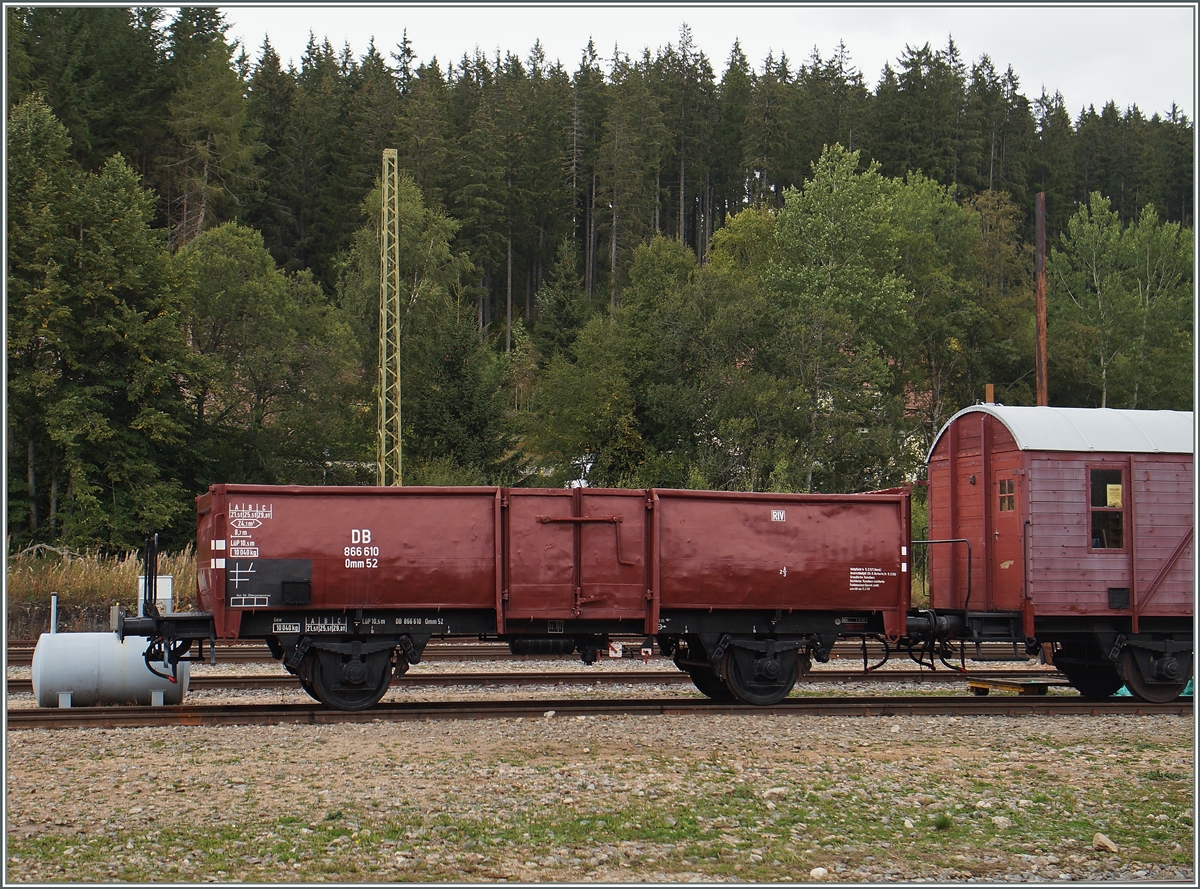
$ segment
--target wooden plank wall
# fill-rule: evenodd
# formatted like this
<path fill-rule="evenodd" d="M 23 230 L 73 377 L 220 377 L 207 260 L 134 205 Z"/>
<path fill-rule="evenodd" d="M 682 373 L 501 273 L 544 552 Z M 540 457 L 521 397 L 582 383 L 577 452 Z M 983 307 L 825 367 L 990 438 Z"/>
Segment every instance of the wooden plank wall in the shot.
<path fill-rule="evenodd" d="M 984 608 L 986 554 L 983 539 L 985 493 L 987 489 L 982 460 L 980 420 L 983 414 L 967 416 L 971 422 L 960 421 L 941 438 L 930 462 L 928 471 L 931 495 L 929 513 L 931 539 L 965 538 L 972 542 L 972 589 L 970 606 L 972 610 Z M 962 609 L 966 595 L 967 549 L 962 545 L 937 545 L 930 548 L 929 554 L 932 606 L 937 609 Z M 975 485 L 970 484 L 971 476 L 975 477 Z"/>
<path fill-rule="evenodd" d="M 1125 550 L 1109 552 L 1089 551 L 1088 469 L 1100 465 L 1117 467 L 1127 463 L 1128 455 L 1069 454 L 1047 452 L 1031 454 L 1031 517 L 1034 524 L 1030 551 L 1030 581 L 1037 614 L 1103 613 L 1108 610 L 1108 587 L 1133 587 L 1128 540 Z M 1185 454 L 1133 454 L 1133 523 L 1136 536 L 1137 588 L 1144 593 L 1192 523 L 1192 457 Z M 1192 546 L 1187 548 L 1154 597 L 1146 614 L 1171 615 L 1191 613 L 1193 598 Z"/>

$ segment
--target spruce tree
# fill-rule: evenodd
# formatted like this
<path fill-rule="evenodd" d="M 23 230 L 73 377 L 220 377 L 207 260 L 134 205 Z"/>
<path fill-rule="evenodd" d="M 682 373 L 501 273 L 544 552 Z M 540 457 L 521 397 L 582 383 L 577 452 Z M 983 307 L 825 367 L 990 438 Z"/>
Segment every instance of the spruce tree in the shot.
<path fill-rule="evenodd" d="M 137 547 L 147 531 L 163 531 L 166 540 L 181 544 L 191 495 L 183 486 L 187 436 L 180 382 L 187 368 L 177 297 L 170 284 L 162 241 L 149 226 L 154 217 L 154 197 L 141 188 L 137 174 L 115 155 L 96 173 L 82 172 L 70 158 L 70 137 L 45 104 L 35 98 L 16 105 L 8 119 L 8 222 L 7 333 L 9 421 L 9 521 L 24 540 L 117 548 Z"/>

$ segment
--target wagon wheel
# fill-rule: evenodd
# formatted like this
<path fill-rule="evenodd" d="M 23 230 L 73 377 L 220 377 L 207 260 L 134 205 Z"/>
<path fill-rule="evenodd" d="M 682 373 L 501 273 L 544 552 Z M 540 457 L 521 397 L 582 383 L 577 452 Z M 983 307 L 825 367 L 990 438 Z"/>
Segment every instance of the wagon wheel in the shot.
<path fill-rule="evenodd" d="M 746 703 L 763 706 L 775 705 L 788 696 L 799 676 L 799 659 L 795 650 L 785 651 L 762 657 L 752 650 L 731 646 L 724 658 L 724 671 L 727 686 L 736 698 Z"/>
<path fill-rule="evenodd" d="M 299 681 L 301 687 L 309 696 L 318 701 L 324 703 L 321 698 L 317 693 L 312 683 L 297 673 L 296 677 Z"/>
<path fill-rule="evenodd" d="M 1147 679 L 1132 647 L 1126 647 L 1122 653 L 1121 667 L 1125 677 L 1125 684 L 1132 696 L 1149 703 L 1167 703 L 1179 697 L 1185 688 L 1192 672 L 1191 658 L 1187 662 L 1185 674 L 1180 680 L 1164 682 L 1153 682 Z"/>
<path fill-rule="evenodd" d="M 310 676 L 305 674 L 310 673 L 310 664 L 303 661 L 299 668 L 290 666 L 286 660 L 282 663 L 287 671 L 296 677 L 301 687 L 309 696 L 318 701 L 322 702 L 314 687 Z"/>
<path fill-rule="evenodd" d="M 1098 648 L 1087 643 L 1062 643 L 1060 653 L 1054 656 L 1054 666 L 1066 676 L 1069 683 L 1085 698 L 1091 700 L 1100 700 L 1110 697 L 1125 684 L 1117 669 L 1105 658 L 1101 655 Z"/>
<path fill-rule="evenodd" d="M 1095 665 L 1074 664 L 1070 668 L 1055 663 L 1066 676 L 1068 681 L 1084 698 L 1091 700 L 1100 700 L 1110 697 L 1125 684 L 1114 668 Z"/>
<path fill-rule="evenodd" d="M 358 655 L 347 655 L 322 650 L 317 652 L 312 672 L 315 698 L 335 709 L 351 711 L 367 709 L 377 703 L 388 690 L 392 676 L 391 661 L 391 652 L 387 650 Z"/>
<path fill-rule="evenodd" d="M 691 668 L 687 671 L 697 689 L 709 698 L 717 702 L 726 703 L 736 700 L 735 695 L 723 681 L 719 679 L 711 669 L 697 668 Z"/>

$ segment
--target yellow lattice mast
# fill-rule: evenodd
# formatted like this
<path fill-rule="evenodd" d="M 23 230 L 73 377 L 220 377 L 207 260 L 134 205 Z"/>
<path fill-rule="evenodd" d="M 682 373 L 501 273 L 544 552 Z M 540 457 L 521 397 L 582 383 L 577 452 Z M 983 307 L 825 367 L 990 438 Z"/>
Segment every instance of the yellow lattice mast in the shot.
<path fill-rule="evenodd" d="M 382 165 L 382 209 L 380 221 L 380 258 L 379 397 L 377 449 L 377 472 L 379 485 L 402 485 L 400 341 L 399 250 L 399 214 L 397 149 L 384 149 Z"/>

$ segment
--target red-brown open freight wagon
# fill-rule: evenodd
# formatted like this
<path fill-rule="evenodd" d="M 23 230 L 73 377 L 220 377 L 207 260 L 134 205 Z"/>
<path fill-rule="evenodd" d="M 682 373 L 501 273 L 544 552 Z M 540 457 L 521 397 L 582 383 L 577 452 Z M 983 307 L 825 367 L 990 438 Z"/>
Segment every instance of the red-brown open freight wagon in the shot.
<path fill-rule="evenodd" d="M 962 410 L 947 422 L 932 445 L 928 462 L 930 537 L 946 542 L 931 544 L 931 609 L 964 613 L 976 639 L 1007 635 L 1052 645 L 1055 663 L 1085 695 L 1108 696 L 1125 684 L 1140 698 L 1169 700 L 1177 696 L 1192 673 L 1194 594 L 1193 518 L 1194 500 L 1193 416 L 1191 412 L 1006 406 L 985 403 Z"/>
<path fill-rule="evenodd" d="M 785 696 L 809 658 L 825 659 L 838 636 L 871 635 L 895 641 L 904 635 L 910 595 L 908 489 L 850 495 L 749 494 L 663 490 L 299 487 L 216 485 L 198 499 L 199 600 L 216 638 L 263 638 L 316 697 L 338 707 L 368 707 L 384 692 L 392 674 L 416 662 L 430 637 L 466 636 L 507 640 L 515 654 L 579 652 L 590 662 L 611 635 L 646 634 L 709 694 L 767 704 Z"/>

